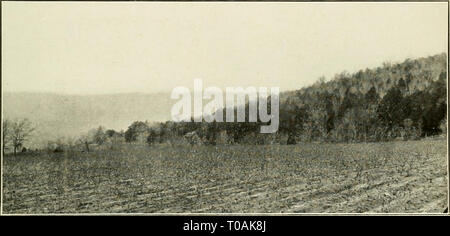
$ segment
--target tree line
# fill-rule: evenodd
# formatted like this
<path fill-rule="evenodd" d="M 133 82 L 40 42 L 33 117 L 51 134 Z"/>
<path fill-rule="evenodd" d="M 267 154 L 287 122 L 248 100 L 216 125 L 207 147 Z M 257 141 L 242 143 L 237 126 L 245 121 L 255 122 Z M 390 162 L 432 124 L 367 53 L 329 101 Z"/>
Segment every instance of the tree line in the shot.
<path fill-rule="evenodd" d="M 220 143 L 237 144 L 241 143 L 262 144 L 274 143 L 293 144 L 300 142 L 370 142 L 387 141 L 400 138 L 404 140 L 417 139 L 447 133 L 447 54 L 442 54 L 413 60 L 408 59 L 400 63 L 385 63 L 378 68 L 361 70 L 352 74 L 345 72 L 336 75 L 328 81 L 322 76 L 315 84 L 298 90 L 280 93 L 279 130 L 274 134 L 259 134 L 260 126 L 268 124 L 258 120 L 257 122 L 248 122 L 249 103 L 245 104 L 246 122 L 194 122 L 192 117 L 190 122 L 159 122 L 135 121 L 124 131 L 109 130 L 101 126 L 92 130 L 75 140 L 52 142 L 49 146 L 56 151 L 61 147 L 70 143 L 82 146 L 84 150 L 89 152 L 93 144 L 113 148 L 121 143 L 145 143 L 152 145 L 159 143 L 173 143 L 199 141 L 203 144 L 214 145 Z M 13 147 L 14 153 L 20 149 L 33 129 L 28 120 L 3 120 L 3 150 L 8 146 Z M 226 108 L 221 113 L 226 116 Z M 268 102 L 268 111 L 272 110 Z M 187 135 L 190 139 L 186 140 Z"/>
<path fill-rule="evenodd" d="M 327 83 L 323 77 L 313 85 L 299 90 L 282 93 L 280 97 L 280 124 L 279 131 L 274 135 L 259 135 L 259 128 L 263 122 L 234 122 L 230 123 L 206 122 L 185 122 L 177 123 L 169 121 L 151 125 L 145 122 L 137 121 L 130 125 L 123 136 L 126 142 L 144 141 L 150 144 L 165 142 L 182 137 L 188 133 L 195 132 L 204 144 L 216 145 L 219 135 L 225 134 L 228 143 L 235 143 L 252 142 L 257 144 L 278 142 L 288 144 L 316 141 L 329 142 L 368 142 L 387 141 L 400 138 L 406 140 L 415 139 L 447 133 L 447 109 L 446 94 L 447 72 L 447 55 L 443 54 L 413 60 L 408 59 L 401 63 L 384 63 L 380 68 L 361 70 L 352 74 L 344 72 L 337 75 Z M 248 103 L 246 109 L 246 118 L 248 119 Z M 226 114 L 225 108 L 222 113 Z"/>

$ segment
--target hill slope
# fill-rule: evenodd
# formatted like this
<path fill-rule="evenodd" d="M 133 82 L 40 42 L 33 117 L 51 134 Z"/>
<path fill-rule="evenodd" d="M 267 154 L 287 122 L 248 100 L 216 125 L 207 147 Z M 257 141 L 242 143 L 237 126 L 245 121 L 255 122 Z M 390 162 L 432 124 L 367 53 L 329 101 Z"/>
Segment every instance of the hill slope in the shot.
<path fill-rule="evenodd" d="M 274 141 L 273 136 L 265 135 L 259 135 L 260 127 L 263 123 L 240 122 L 232 123 L 196 123 L 174 124 L 169 123 L 161 124 L 159 130 L 164 129 L 163 134 L 174 133 L 182 135 L 194 130 L 208 143 L 214 144 L 218 134 L 224 131 L 231 137 L 232 142 L 242 142 L 244 137 L 250 135 L 249 141 L 254 143 L 281 142 L 294 144 L 299 141 L 355 142 L 364 141 L 385 141 L 397 138 L 412 139 L 445 133 L 447 129 L 446 118 L 447 103 L 446 99 L 447 71 L 447 55 L 444 53 L 428 57 L 415 59 L 408 59 L 403 62 L 394 64 L 386 63 L 377 68 L 361 70 L 353 74 L 342 72 L 327 82 L 323 79 L 311 86 L 294 91 L 285 92 L 280 95 L 279 128 Z M 280 136 L 287 136 L 287 141 L 281 141 Z"/>

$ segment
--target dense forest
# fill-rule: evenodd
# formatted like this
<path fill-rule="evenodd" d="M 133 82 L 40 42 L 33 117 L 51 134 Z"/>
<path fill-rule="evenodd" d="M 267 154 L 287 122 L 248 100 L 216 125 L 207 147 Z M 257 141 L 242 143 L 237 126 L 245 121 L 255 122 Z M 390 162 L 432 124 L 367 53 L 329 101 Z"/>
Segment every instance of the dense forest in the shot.
<path fill-rule="evenodd" d="M 437 135 L 446 132 L 447 108 L 446 98 L 447 64 L 447 54 L 442 54 L 413 60 L 408 59 L 401 63 L 385 63 L 380 67 L 373 69 L 367 69 L 351 74 L 345 72 L 338 74 L 328 82 L 322 77 L 314 85 L 299 90 L 280 93 L 280 124 L 278 132 L 272 135 L 258 133 L 261 122 L 210 123 L 204 122 L 185 122 L 177 123 L 169 121 L 163 123 L 151 124 L 147 122 L 136 121 L 122 134 L 126 142 L 146 142 L 150 144 L 166 142 L 175 142 L 189 134 L 195 137 L 194 142 L 200 142 L 213 145 L 217 143 L 253 143 L 257 144 L 272 143 L 281 143 L 294 144 L 298 142 L 320 141 L 325 142 L 365 142 L 386 141 L 400 138 L 405 140 Z M 110 129 L 107 136 L 112 137 L 116 133 Z M 248 115 L 248 103 L 245 109 Z"/>

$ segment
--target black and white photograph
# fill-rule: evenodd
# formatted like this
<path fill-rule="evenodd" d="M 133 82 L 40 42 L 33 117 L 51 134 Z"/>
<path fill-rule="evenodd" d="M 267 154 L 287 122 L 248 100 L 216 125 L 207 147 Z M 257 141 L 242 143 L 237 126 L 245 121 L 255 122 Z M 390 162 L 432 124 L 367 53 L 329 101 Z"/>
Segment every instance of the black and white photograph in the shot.
<path fill-rule="evenodd" d="M 416 2 L 160 2 L 65 1 L 49 2 L 1 1 L 1 147 L 1 215 L 8 215 L 282 215 L 375 215 L 405 214 L 448 215 L 449 194 L 447 121 L 449 2 Z M 251 222 L 254 230 L 265 231 L 265 222 Z M 184 230 L 204 230 L 190 220 Z M 211 232 L 222 226 L 206 225 Z"/>

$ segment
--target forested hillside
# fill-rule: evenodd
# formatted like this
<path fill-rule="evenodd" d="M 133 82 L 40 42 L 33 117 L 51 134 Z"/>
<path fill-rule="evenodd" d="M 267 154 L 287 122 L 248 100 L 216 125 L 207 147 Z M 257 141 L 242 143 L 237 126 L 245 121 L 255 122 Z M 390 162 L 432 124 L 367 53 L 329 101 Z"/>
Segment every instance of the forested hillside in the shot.
<path fill-rule="evenodd" d="M 392 64 L 388 62 L 377 68 L 361 70 L 353 74 L 342 72 L 327 82 L 321 77 L 314 85 L 299 90 L 287 92 L 280 94 L 280 124 L 278 132 L 273 135 L 259 134 L 260 122 L 226 123 L 196 123 L 192 122 L 176 123 L 170 121 L 147 127 L 143 122 L 136 122 L 131 125 L 125 134 L 126 141 L 131 142 L 135 141 L 137 136 L 142 135 L 143 131 L 149 143 L 162 142 L 175 139 L 188 133 L 194 131 L 204 143 L 211 144 L 217 143 L 219 137 L 225 136 L 227 143 L 251 142 L 258 143 L 284 143 L 293 144 L 300 141 L 359 142 L 388 141 L 396 138 L 413 139 L 440 134 L 446 131 L 446 107 L 447 55 L 443 54 L 412 60 L 408 59 L 401 63 Z"/>
<path fill-rule="evenodd" d="M 132 123 L 125 132 L 118 132 L 112 129 L 108 130 L 102 126 L 89 132 L 84 138 L 84 142 L 96 143 L 100 145 L 106 142 L 113 146 L 119 142 L 162 143 L 176 143 L 229 144 L 235 143 L 256 144 L 268 144 L 272 143 L 293 144 L 300 142 L 373 142 L 399 139 L 408 140 L 443 134 L 447 132 L 447 88 L 447 55 L 445 53 L 425 58 L 408 59 L 400 63 L 385 63 L 377 68 L 361 70 L 353 74 L 343 72 L 328 81 L 321 77 L 314 85 L 293 91 L 280 93 L 279 130 L 274 134 L 260 134 L 260 127 L 268 124 L 260 122 L 175 122 L 171 121 L 151 123 L 138 120 Z M 246 104 L 246 121 L 248 117 L 248 104 Z M 267 110 L 270 110 L 270 99 Z M 222 115 L 226 115 L 225 109 Z"/>
<path fill-rule="evenodd" d="M 446 53 L 434 56 L 412 60 L 407 60 L 402 63 L 394 64 L 386 63 L 382 66 L 374 69 L 361 70 L 354 74 L 343 73 L 336 75 L 334 79 L 328 82 L 318 81 L 315 85 L 301 90 L 283 94 L 280 113 L 280 131 L 305 140 L 350 141 L 377 141 L 400 137 L 407 139 L 439 134 L 443 132 L 446 126 L 446 105 L 447 58 Z"/>

